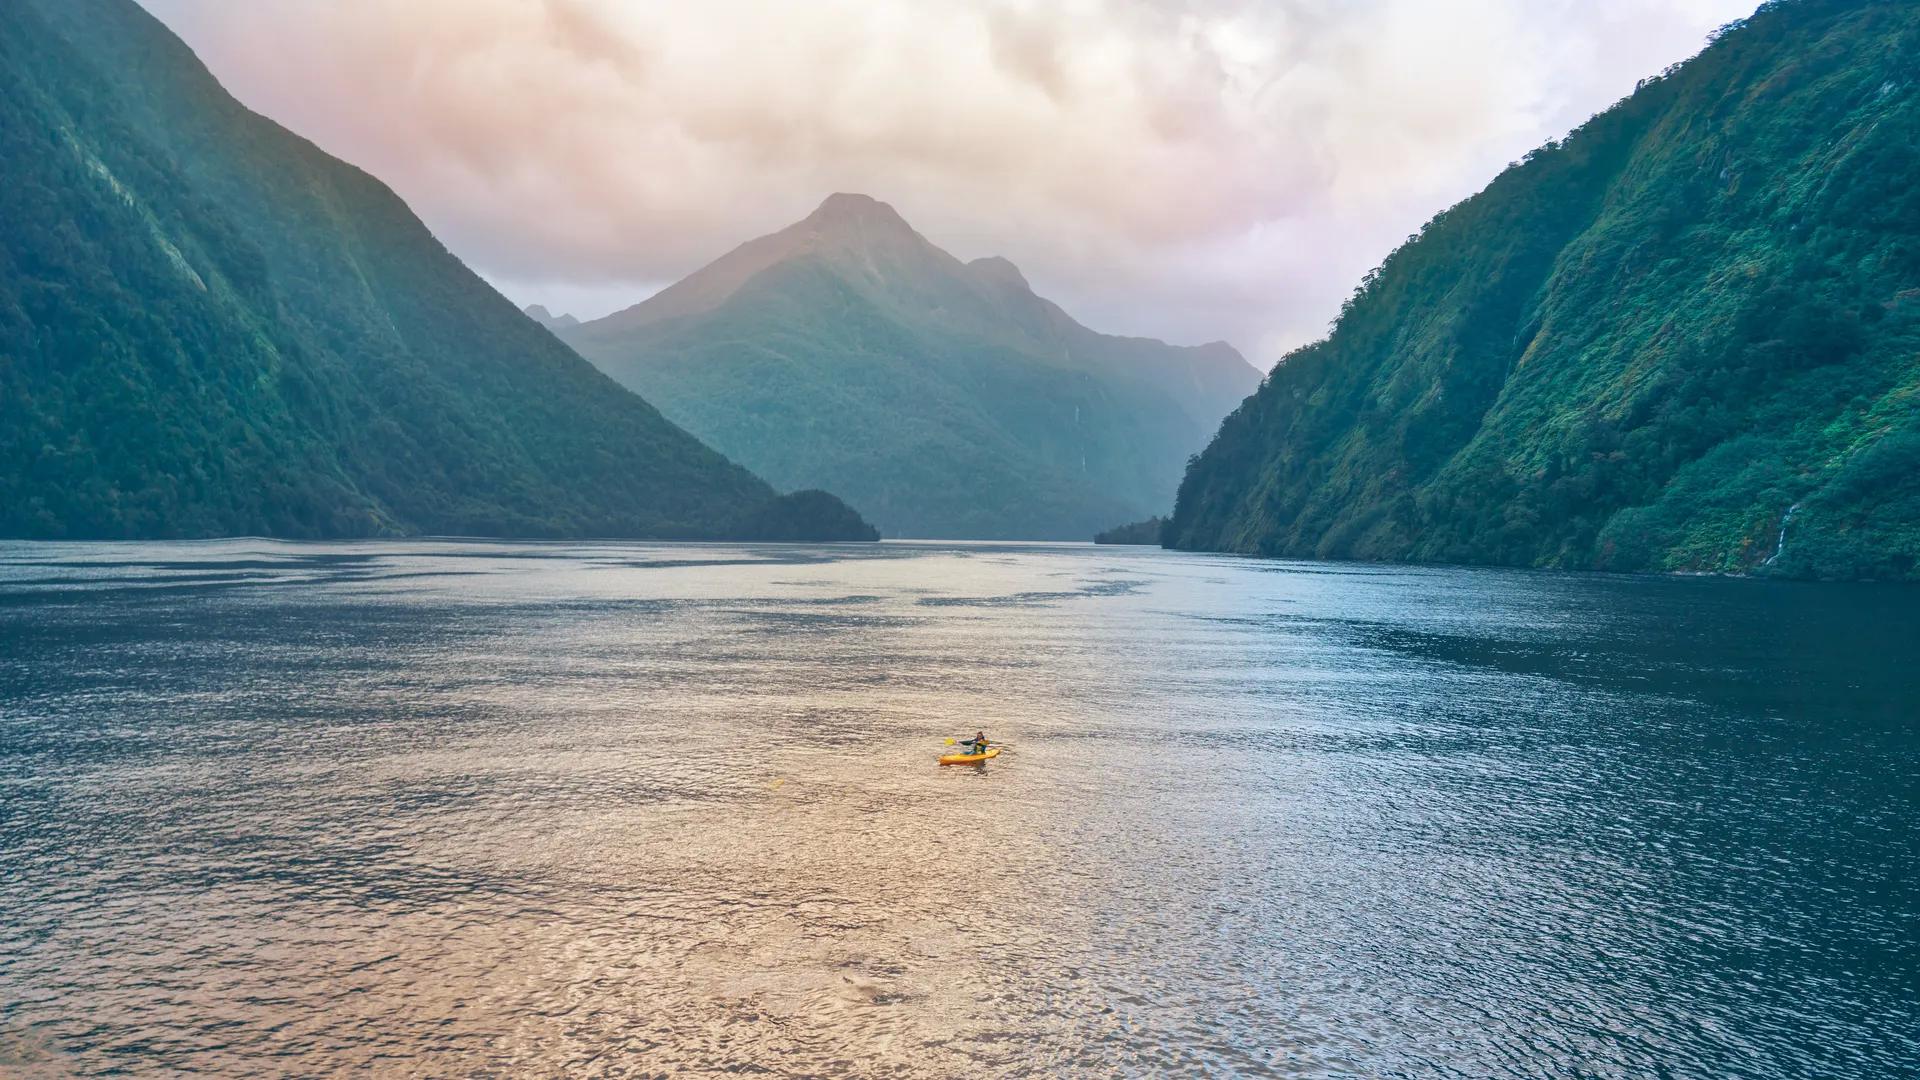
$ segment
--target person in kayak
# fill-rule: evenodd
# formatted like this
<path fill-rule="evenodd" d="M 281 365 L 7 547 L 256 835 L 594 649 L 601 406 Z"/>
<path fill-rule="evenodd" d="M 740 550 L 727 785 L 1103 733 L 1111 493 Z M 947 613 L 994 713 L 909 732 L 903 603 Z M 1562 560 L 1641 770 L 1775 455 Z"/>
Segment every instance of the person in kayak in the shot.
<path fill-rule="evenodd" d="M 970 754 L 984 754 L 989 746 L 988 741 L 983 731 L 977 731 L 976 736 L 970 741 L 964 741 L 960 744 Z"/>

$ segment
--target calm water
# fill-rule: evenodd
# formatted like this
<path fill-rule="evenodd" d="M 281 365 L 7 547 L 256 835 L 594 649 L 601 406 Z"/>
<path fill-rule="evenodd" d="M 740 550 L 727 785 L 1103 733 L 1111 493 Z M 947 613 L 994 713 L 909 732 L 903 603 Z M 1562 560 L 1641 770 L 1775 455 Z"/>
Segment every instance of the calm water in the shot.
<path fill-rule="evenodd" d="M 433 1075 L 1286 1076 L 1888 1077 L 1920 1074 L 1920 591 L 1897 589 L 1293 564 L 1070 546 L 733 547 L 700 545 L 281 544 L 254 541 L 179 545 L 0 545 L 0 1072 Z M 937 769 L 943 739 L 982 726 L 1013 749 L 983 769 Z"/>

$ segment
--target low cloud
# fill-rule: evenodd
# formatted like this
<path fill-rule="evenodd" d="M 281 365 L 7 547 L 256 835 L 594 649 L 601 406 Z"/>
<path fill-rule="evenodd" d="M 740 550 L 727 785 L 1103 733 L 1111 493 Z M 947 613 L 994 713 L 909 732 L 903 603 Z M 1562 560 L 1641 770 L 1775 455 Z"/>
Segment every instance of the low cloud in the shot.
<path fill-rule="evenodd" d="M 1004 253 L 1037 285 L 1096 328 L 1190 341 L 1229 338 L 1263 363 L 1319 334 L 1357 278 L 1432 214 L 1482 186 L 1502 165 L 1629 92 L 1636 80 L 1698 50 L 1707 32 L 1750 8 L 1753 0 L 1375 0 L 956 2 L 519 0 L 290 0 L 244 5 L 215 0 L 145 0 L 243 101 L 388 181 L 459 255 L 514 297 L 592 316 L 636 300 L 751 236 L 791 223 L 833 190 L 862 191 L 891 202 L 932 239 L 963 257 Z"/>

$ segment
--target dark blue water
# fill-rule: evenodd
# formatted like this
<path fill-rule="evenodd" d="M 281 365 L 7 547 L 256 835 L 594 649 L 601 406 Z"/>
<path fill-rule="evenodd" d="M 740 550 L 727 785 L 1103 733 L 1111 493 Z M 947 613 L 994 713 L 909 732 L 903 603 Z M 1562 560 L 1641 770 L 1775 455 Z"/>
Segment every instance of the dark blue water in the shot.
<path fill-rule="evenodd" d="M 1912 589 L 1296 564 L 1072 546 L 774 546 L 228 543 L 162 545 L 0 545 L 0 1074 L 700 1075 L 1021 1076 L 1889 1077 L 1920 1074 L 1920 593 Z M 984 728 L 1011 748 L 985 769 L 938 769 L 945 738 Z"/>

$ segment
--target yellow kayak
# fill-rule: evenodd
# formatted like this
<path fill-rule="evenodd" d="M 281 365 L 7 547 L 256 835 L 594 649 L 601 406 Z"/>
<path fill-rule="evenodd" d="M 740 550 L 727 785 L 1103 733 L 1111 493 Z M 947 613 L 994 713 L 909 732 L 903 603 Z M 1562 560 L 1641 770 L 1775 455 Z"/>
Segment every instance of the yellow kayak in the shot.
<path fill-rule="evenodd" d="M 938 759 L 938 765 L 952 765 L 975 764 L 983 762 L 1000 754 L 1000 748 L 994 747 L 980 754 L 955 754 L 943 756 Z"/>

